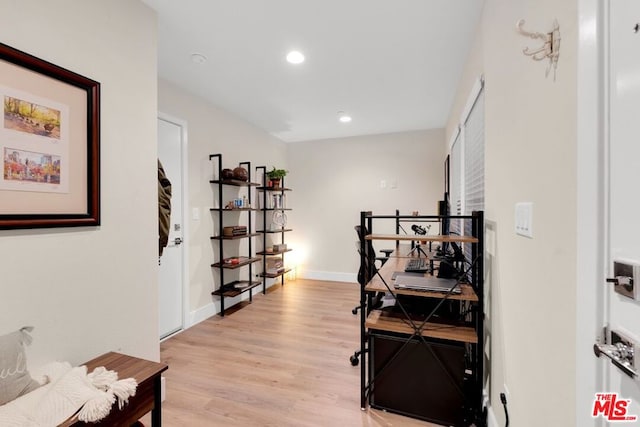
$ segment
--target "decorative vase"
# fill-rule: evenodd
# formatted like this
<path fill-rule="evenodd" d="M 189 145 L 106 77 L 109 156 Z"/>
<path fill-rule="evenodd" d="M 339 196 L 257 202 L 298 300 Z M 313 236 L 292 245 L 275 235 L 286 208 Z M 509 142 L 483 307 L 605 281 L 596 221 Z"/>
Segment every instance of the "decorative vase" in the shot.
<path fill-rule="evenodd" d="M 280 184 L 281 180 L 280 178 L 273 178 L 271 179 L 270 180 L 270 187 L 274 188 L 275 189 L 280 188 Z"/>

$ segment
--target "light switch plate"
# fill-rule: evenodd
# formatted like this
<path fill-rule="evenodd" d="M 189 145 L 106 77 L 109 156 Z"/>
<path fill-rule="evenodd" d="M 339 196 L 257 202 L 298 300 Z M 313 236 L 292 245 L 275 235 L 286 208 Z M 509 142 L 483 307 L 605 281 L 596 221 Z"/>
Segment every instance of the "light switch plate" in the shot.
<path fill-rule="evenodd" d="M 515 230 L 516 234 L 526 237 L 533 238 L 533 203 L 529 202 L 522 202 L 520 203 L 516 203 L 515 208 Z"/>

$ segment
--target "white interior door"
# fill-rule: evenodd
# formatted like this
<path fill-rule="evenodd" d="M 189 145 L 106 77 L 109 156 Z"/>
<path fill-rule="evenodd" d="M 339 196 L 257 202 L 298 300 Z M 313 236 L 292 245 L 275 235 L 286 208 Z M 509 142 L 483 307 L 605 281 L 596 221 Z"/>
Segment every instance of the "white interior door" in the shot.
<path fill-rule="evenodd" d="M 616 281 L 621 285 L 608 284 L 604 303 L 605 323 L 609 330 L 607 345 L 616 344 L 618 334 L 631 343 L 640 343 L 640 301 L 621 294 L 615 290 L 629 291 L 631 284 L 625 282 L 625 277 L 633 277 L 633 268 L 627 269 L 621 264 L 614 266 L 616 260 L 633 265 L 637 264 L 636 272 L 640 274 L 640 199 L 639 195 L 640 181 L 640 2 L 636 0 L 611 0 L 609 18 L 609 95 L 610 118 L 609 141 L 608 229 L 609 241 L 607 259 L 609 280 Z M 625 363 L 617 366 L 608 360 L 602 393 L 606 395 L 594 411 L 607 424 L 640 425 L 640 379 L 629 372 Z M 640 371 L 637 361 L 640 357 L 638 349 L 630 348 L 631 353 L 626 353 L 623 347 L 618 347 L 618 360 L 630 362 L 632 370 Z M 637 290 L 640 285 L 640 276 L 634 283 L 636 296 L 640 294 Z M 607 399 L 616 401 L 607 409 Z"/>
<path fill-rule="evenodd" d="M 185 254 L 183 216 L 183 176 L 183 151 L 185 130 L 184 125 L 173 120 L 160 117 L 158 121 L 158 156 L 172 187 L 171 208 L 171 224 L 168 244 L 160 260 L 159 283 L 159 330 L 161 339 L 184 328 L 184 282 Z"/>

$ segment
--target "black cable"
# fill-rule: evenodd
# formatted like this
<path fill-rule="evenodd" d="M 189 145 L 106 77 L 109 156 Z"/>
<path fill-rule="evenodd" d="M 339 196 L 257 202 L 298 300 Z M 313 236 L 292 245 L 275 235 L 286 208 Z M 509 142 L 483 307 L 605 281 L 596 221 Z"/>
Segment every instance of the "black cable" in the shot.
<path fill-rule="evenodd" d="M 506 420 L 505 427 L 508 427 L 509 425 L 509 417 L 507 407 L 507 402 L 505 393 L 500 393 L 500 399 L 503 405 Z"/>

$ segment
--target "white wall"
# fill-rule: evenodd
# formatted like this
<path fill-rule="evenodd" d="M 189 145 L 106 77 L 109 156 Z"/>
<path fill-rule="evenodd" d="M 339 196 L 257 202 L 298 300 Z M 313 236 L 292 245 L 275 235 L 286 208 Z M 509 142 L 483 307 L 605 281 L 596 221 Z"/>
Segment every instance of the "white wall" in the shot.
<path fill-rule="evenodd" d="M 158 110 L 187 122 L 188 136 L 189 209 L 187 213 L 189 224 L 189 235 L 186 242 L 189 246 L 189 272 L 190 276 L 189 291 L 190 323 L 195 323 L 220 311 L 219 298 L 211 295 L 212 290 L 217 289 L 219 277 L 210 264 L 218 260 L 214 258 L 214 247 L 217 255 L 217 245 L 213 245 L 210 238 L 213 234 L 213 228 L 218 214 L 209 212 L 218 196 L 209 180 L 214 179 L 214 162 L 209 161 L 209 154 L 222 153 L 223 167 L 233 169 L 242 161 L 252 161 L 252 181 L 256 181 L 255 166 L 262 166 L 287 168 L 285 143 L 247 122 L 179 88 L 170 82 L 160 79 L 158 93 Z M 191 214 L 194 208 L 199 210 L 201 220 L 194 221 Z M 225 299 L 225 306 L 228 307 L 237 301 Z M 232 221 L 234 214 L 227 214 L 225 220 Z M 226 250 L 229 245 L 225 245 L 225 256 L 234 255 Z M 225 196 L 231 198 L 232 192 L 227 192 Z M 243 297 L 249 297 L 247 292 Z"/>
<path fill-rule="evenodd" d="M 0 335 L 24 325 L 35 325 L 33 344 L 28 351 L 31 366 L 56 359 L 80 363 L 109 350 L 117 350 L 141 357 L 158 360 L 159 356 L 157 321 L 157 264 L 156 79 L 156 15 L 138 1 L 120 0 L 102 1 L 60 0 L 53 3 L 43 0 L 0 1 L 0 40 L 9 45 L 98 81 L 101 85 L 101 185 L 102 225 L 94 228 L 77 228 L 0 231 L 0 246 L 2 278 L 0 282 Z"/>
<path fill-rule="evenodd" d="M 456 94 L 446 126 L 445 131 L 445 136 L 447 143 L 453 142 L 452 139 L 460 123 L 464 118 L 460 116 L 465 107 L 475 83 L 480 76 L 484 71 L 484 64 L 483 29 L 483 22 L 479 21 L 476 31 L 477 36 L 473 40 L 472 45 L 463 70 L 461 78 L 456 90 Z"/>
<path fill-rule="evenodd" d="M 430 130 L 305 142 L 290 144 L 288 148 L 290 174 L 287 178 L 287 185 L 295 189 L 289 197 L 293 211 L 290 215 L 290 223 L 294 231 L 291 237 L 295 251 L 289 257 L 299 263 L 297 273 L 299 277 L 333 280 L 355 281 L 359 263 L 355 242 L 357 238 L 354 228 L 360 221 L 360 211 L 372 211 L 376 214 L 394 214 L 396 208 L 406 215 L 418 210 L 421 214 L 437 214 L 437 200 L 442 199 L 444 190 L 444 129 Z M 393 247 L 393 243 L 376 242 L 375 247 L 380 249 Z M 391 227 L 385 230 L 389 233 L 394 232 L 392 221 L 387 221 Z M 437 224 L 431 228 L 431 234 L 437 234 Z M 380 184 L 383 179 L 388 186 L 382 189 Z M 410 224 L 405 224 L 406 230 L 411 233 Z M 391 188 L 393 183 L 397 183 L 397 188 Z"/>
<path fill-rule="evenodd" d="M 484 72 L 486 85 L 485 209 L 488 226 L 495 234 L 495 254 L 487 268 L 491 297 L 492 336 L 491 345 L 491 403 L 499 425 L 505 424 L 499 397 L 506 384 L 509 392 L 508 401 L 511 424 L 523 427 L 544 425 L 575 426 L 576 386 L 576 261 L 576 108 L 576 48 L 577 6 L 575 2 L 559 2 L 552 0 L 487 0 L 478 34 L 482 57 L 471 55 L 460 88 L 471 87 L 471 80 Z M 555 17 L 561 25 L 562 46 L 556 81 L 550 76 L 545 78 L 546 63 L 533 61 L 521 53 L 525 46 L 537 47 L 537 42 L 516 33 L 514 23 L 523 18 L 531 31 L 549 31 Z M 533 239 L 520 237 L 514 234 L 514 203 L 530 200 L 534 204 Z M 446 132 L 450 135 L 469 91 L 461 88 Z"/>

